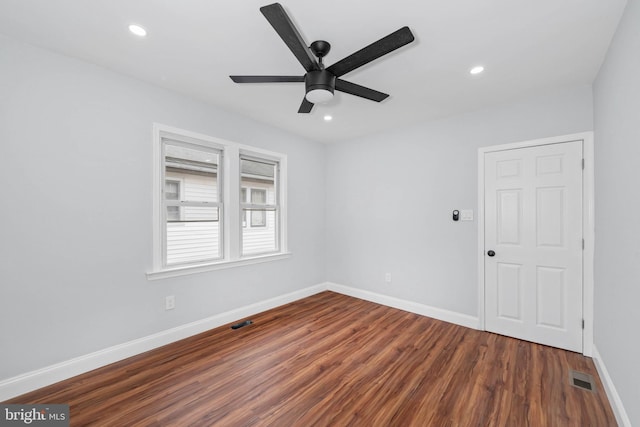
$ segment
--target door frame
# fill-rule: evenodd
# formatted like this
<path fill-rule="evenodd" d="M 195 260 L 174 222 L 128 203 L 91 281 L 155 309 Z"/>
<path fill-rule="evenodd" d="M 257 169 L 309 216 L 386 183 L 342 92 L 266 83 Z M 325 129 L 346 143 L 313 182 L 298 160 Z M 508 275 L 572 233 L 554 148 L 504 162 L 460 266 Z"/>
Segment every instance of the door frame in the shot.
<path fill-rule="evenodd" d="M 484 158 L 486 153 L 576 141 L 583 140 L 583 156 L 584 160 L 583 181 L 583 236 L 584 240 L 583 261 L 583 317 L 584 321 L 582 354 L 591 357 L 593 353 L 594 282 L 594 241 L 595 237 L 594 218 L 594 151 L 593 132 L 578 133 L 526 141 L 478 148 L 478 290 L 478 317 L 480 330 L 486 330 L 485 321 L 485 234 L 484 223 L 485 219 L 484 210 L 484 179 L 485 173 Z"/>

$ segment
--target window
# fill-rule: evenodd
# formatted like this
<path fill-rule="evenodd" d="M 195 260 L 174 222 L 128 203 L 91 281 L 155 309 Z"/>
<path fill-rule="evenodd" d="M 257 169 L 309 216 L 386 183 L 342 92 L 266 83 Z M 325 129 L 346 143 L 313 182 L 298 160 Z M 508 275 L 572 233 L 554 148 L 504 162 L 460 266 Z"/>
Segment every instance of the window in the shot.
<path fill-rule="evenodd" d="M 275 153 L 157 124 L 154 127 L 155 184 L 154 197 L 154 267 L 147 277 L 153 279 L 269 260 L 288 256 L 286 249 L 286 156 Z"/>
<path fill-rule="evenodd" d="M 275 252 L 279 251 L 278 232 L 279 212 L 278 193 L 278 172 L 279 166 L 278 162 L 258 157 L 243 155 L 240 160 L 240 176 L 241 186 L 246 189 L 244 193 L 245 198 L 241 200 L 242 215 L 246 223 L 246 216 L 250 215 L 249 227 L 243 227 L 242 234 L 242 256 L 264 253 Z"/>
<path fill-rule="evenodd" d="M 176 140 L 163 138 L 163 167 L 165 187 L 163 200 L 166 214 L 164 233 L 165 248 L 164 266 L 191 264 L 215 260 L 222 257 L 220 213 L 223 205 L 220 199 L 220 182 L 219 178 L 221 153 L 217 150 Z"/>

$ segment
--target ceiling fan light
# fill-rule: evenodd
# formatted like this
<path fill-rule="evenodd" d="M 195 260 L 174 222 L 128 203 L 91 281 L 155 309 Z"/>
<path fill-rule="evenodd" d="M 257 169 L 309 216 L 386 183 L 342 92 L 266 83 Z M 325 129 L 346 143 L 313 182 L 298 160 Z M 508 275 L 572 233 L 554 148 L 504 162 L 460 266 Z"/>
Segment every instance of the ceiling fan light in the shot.
<path fill-rule="evenodd" d="M 305 89 L 306 93 L 305 97 L 311 104 L 322 104 L 331 101 L 333 97 L 336 77 L 331 73 L 326 70 L 316 70 L 308 72 L 305 76 Z"/>
<path fill-rule="evenodd" d="M 314 104 L 320 104 L 328 102 L 332 100 L 334 93 L 328 88 L 318 88 L 310 90 L 306 94 L 306 99 L 310 102 Z"/>

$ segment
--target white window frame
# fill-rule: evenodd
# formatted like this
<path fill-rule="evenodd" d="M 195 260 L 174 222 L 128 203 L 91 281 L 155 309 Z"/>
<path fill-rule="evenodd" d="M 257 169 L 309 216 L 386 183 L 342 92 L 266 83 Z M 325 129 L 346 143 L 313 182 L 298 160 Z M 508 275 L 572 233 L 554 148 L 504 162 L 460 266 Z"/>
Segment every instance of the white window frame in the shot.
<path fill-rule="evenodd" d="M 157 123 L 153 123 L 153 267 L 146 275 L 148 280 L 160 279 L 278 260 L 290 257 L 287 241 L 287 155 L 241 144 Z M 214 261 L 180 266 L 164 266 L 166 244 L 163 240 L 166 218 L 162 193 L 165 185 L 163 166 L 163 138 L 222 151 L 220 171 L 218 178 L 221 183 L 220 202 L 224 207 L 220 212 L 222 224 L 220 232 L 222 244 L 222 258 Z M 278 242 L 278 251 L 265 254 L 241 256 L 242 225 L 240 195 L 240 155 L 252 156 L 260 159 L 273 161 L 279 164 L 278 188 L 279 218 L 276 238 Z"/>

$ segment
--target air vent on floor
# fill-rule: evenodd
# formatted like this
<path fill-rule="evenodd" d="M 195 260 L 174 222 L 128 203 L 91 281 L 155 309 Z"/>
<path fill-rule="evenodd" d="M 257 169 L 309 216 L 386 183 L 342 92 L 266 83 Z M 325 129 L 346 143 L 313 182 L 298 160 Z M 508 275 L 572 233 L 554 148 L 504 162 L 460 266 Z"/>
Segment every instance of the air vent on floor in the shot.
<path fill-rule="evenodd" d="M 245 320 L 245 321 L 235 324 L 230 327 L 233 329 L 238 329 L 251 324 L 254 323 L 250 320 Z"/>
<path fill-rule="evenodd" d="M 585 373 L 579 372 L 570 369 L 569 375 L 570 383 L 574 387 L 583 389 L 591 392 L 595 392 L 595 382 L 593 376 Z"/>

